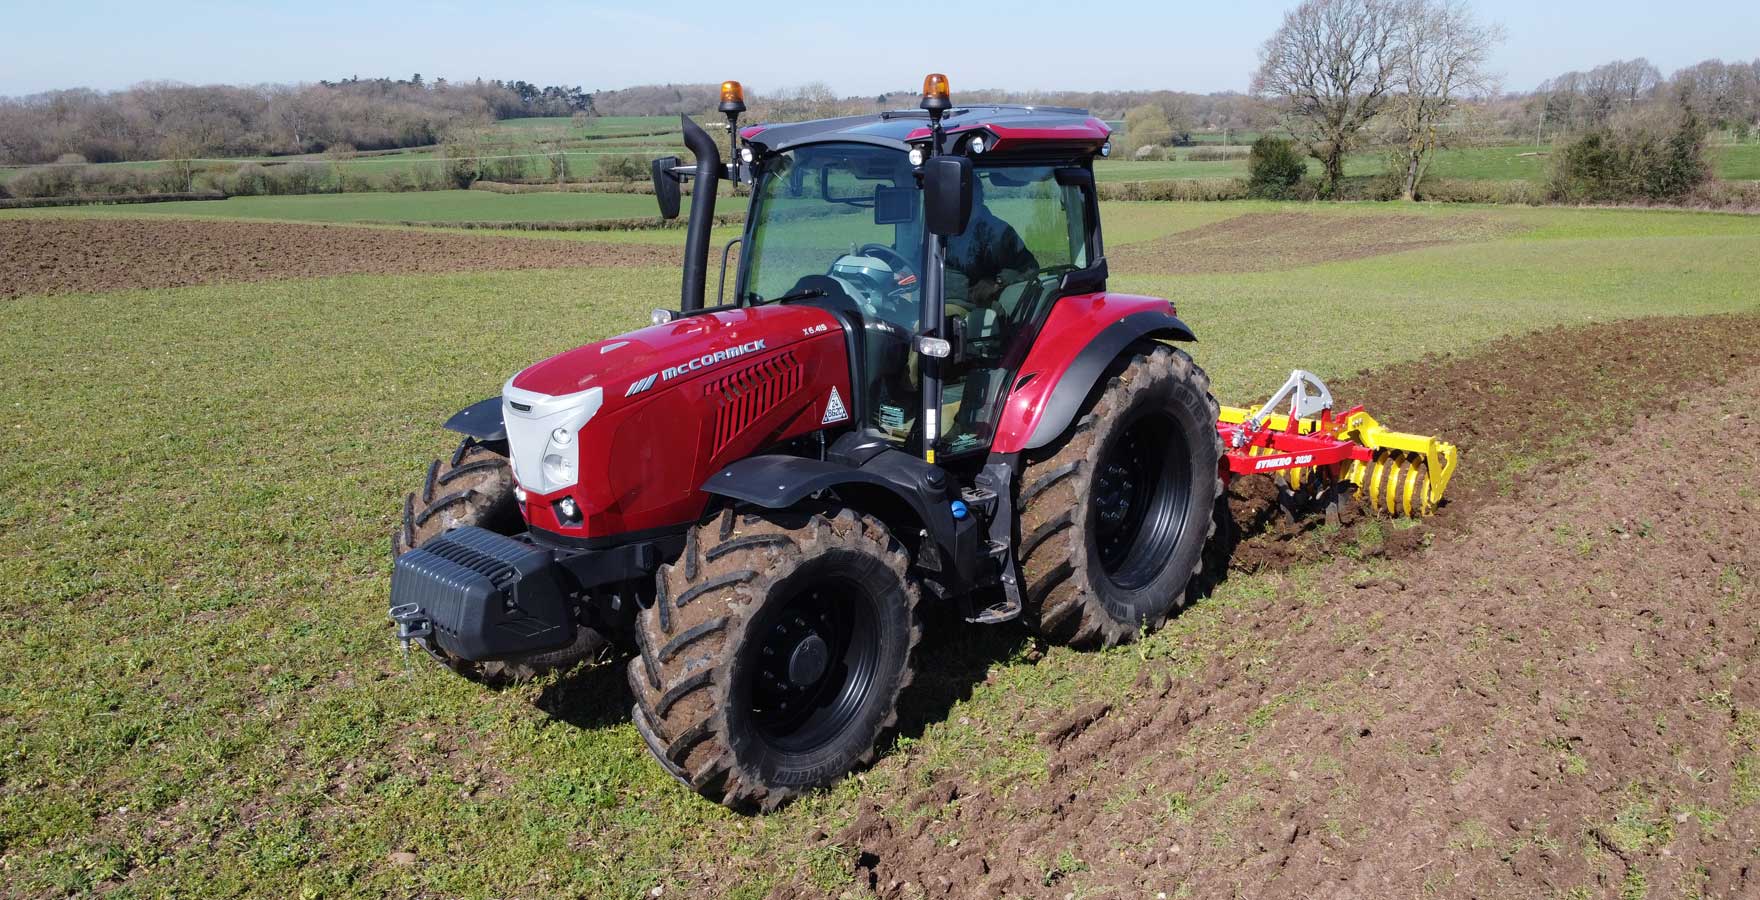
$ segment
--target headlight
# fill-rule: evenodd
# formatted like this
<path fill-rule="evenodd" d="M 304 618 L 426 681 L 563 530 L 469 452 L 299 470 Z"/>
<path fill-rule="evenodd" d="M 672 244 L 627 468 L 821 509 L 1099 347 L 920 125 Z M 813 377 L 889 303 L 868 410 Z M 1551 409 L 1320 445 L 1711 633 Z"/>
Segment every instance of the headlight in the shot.
<path fill-rule="evenodd" d="M 603 391 L 597 387 L 566 395 L 555 396 L 516 388 L 510 379 L 503 392 L 503 421 L 506 429 L 510 455 L 517 483 L 527 490 L 547 494 L 577 484 L 579 477 L 579 432 L 593 417 L 602 405 Z"/>
<path fill-rule="evenodd" d="M 544 458 L 543 467 L 544 478 L 552 487 L 546 489 L 546 493 L 556 488 L 572 485 L 577 482 L 576 454 L 566 451 L 558 453 L 547 453 Z"/>

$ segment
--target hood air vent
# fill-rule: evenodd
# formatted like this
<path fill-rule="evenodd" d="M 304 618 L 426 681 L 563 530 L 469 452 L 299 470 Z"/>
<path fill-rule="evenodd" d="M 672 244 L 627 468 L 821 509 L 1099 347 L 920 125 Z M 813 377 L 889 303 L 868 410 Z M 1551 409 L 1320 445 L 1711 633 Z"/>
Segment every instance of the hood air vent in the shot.
<path fill-rule="evenodd" d="M 741 435 L 747 428 L 800 389 L 802 382 L 802 368 L 792 352 L 784 352 L 709 382 L 705 387 L 705 397 L 719 401 L 713 434 L 713 452 L 718 453 Z"/>

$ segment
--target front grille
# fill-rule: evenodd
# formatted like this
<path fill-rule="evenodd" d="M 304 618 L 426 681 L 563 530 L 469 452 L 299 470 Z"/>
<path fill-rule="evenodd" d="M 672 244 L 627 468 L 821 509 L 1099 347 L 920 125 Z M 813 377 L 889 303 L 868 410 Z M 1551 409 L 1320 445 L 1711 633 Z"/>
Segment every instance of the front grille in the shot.
<path fill-rule="evenodd" d="M 801 388 L 803 377 L 802 368 L 792 352 L 784 352 L 709 382 L 705 387 L 705 397 L 719 400 L 713 434 L 713 452 L 720 452 L 742 434 L 753 423 L 771 411 Z"/>

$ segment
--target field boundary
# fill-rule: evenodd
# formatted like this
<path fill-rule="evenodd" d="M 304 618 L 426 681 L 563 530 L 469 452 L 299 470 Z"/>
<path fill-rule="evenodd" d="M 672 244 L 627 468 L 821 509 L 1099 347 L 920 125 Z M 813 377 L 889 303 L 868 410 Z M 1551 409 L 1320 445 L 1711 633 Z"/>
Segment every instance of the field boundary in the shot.
<path fill-rule="evenodd" d="M 553 221 L 427 221 L 405 220 L 362 220 L 354 224 L 361 225 L 476 230 L 591 232 L 682 229 L 688 222 L 683 218 L 668 220 L 656 218 L 621 218 Z M 744 213 L 716 214 L 712 223 L 716 226 L 743 225 L 745 218 Z"/>
<path fill-rule="evenodd" d="M 218 191 L 193 191 L 165 193 L 102 195 L 83 195 L 56 197 L 0 199 L 0 209 L 21 209 L 66 207 L 92 205 L 135 204 L 180 201 L 224 200 L 232 196 Z"/>

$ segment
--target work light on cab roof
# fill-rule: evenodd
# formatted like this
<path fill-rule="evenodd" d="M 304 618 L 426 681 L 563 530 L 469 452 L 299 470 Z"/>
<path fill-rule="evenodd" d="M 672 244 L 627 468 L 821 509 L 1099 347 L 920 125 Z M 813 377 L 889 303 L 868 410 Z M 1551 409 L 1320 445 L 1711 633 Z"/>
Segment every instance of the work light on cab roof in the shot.
<path fill-rule="evenodd" d="M 923 622 L 991 625 L 1018 619 L 1048 642 L 1090 646 L 1132 641 L 1180 608 L 1202 562 L 1218 494 L 1231 477 L 1274 478 L 1283 508 L 1318 507 L 1336 515 L 1353 492 L 1371 512 L 1419 517 L 1435 512 L 1458 459 L 1455 447 L 1429 436 L 1394 433 L 1299 369 L 1266 403 L 1218 409 L 1203 371 L 1177 344 L 1196 340 L 1169 300 L 1110 291 L 1093 166 L 1110 151 L 1111 129 L 1084 109 L 953 103 L 946 75 L 927 75 L 918 109 L 738 127 L 746 106 L 740 82 L 722 81 L 715 110 L 726 117 L 728 144 L 688 114 L 678 122 L 691 162 L 667 154 L 649 165 L 662 219 L 679 215 L 683 182 L 693 184 L 678 308 L 654 310 L 648 327 L 578 347 L 521 370 L 494 396 L 445 423 L 466 438 L 403 502 L 389 610 L 400 636 L 470 678 L 502 682 L 621 654 L 628 661 L 633 729 L 668 773 L 688 788 L 736 808 L 766 809 L 866 763 L 891 722 Z M 720 180 L 741 184 L 747 207 L 741 234 L 712 247 Z M 713 286 L 705 278 L 713 257 L 723 269 Z M 935 605 L 955 616 L 919 616 Z"/>

